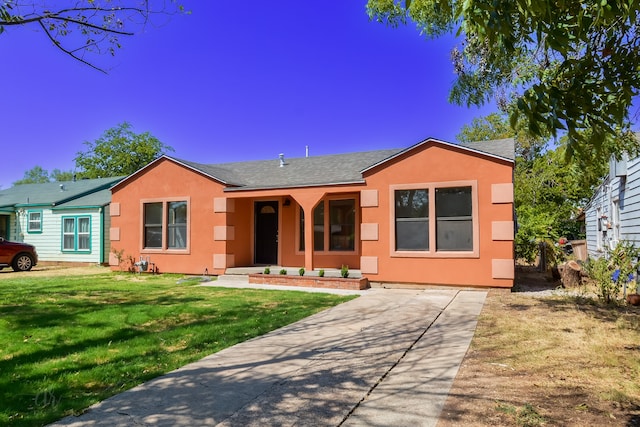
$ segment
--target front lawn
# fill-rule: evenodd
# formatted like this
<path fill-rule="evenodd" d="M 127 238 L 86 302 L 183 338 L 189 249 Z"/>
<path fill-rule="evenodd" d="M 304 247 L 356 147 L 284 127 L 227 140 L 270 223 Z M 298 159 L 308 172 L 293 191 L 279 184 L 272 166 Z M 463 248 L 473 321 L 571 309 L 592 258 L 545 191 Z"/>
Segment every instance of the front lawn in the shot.
<path fill-rule="evenodd" d="M 180 276 L 165 275 L 155 276 L 111 273 L 100 270 L 90 275 L 38 277 L 27 273 L 4 276 L 0 283 L 0 425 L 27 426 L 40 426 L 81 411 L 94 403 L 217 351 L 283 326 L 352 298 L 326 294 L 215 288 L 176 283 Z"/>

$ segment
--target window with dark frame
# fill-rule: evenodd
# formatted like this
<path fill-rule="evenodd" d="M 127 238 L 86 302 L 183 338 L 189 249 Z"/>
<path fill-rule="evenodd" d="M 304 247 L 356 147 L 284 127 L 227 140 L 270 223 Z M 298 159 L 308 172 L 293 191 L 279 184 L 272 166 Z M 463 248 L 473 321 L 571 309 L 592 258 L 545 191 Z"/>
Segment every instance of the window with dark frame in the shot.
<path fill-rule="evenodd" d="M 167 205 L 168 216 L 167 214 L 167 246 L 171 249 L 182 249 L 186 248 L 187 238 L 187 205 L 186 201 L 179 201 L 175 202 L 169 202 Z"/>
<path fill-rule="evenodd" d="M 470 186 L 464 187 L 458 187 L 438 188 L 435 190 L 436 224 L 436 250 L 445 251 L 473 251 L 473 227 L 472 204 L 472 190 Z"/>
<path fill-rule="evenodd" d="M 162 249 L 162 216 L 163 206 L 162 202 L 144 203 L 144 248 L 153 248 Z"/>
<path fill-rule="evenodd" d="M 429 250 L 429 194 L 428 189 L 414 189 L 410 190 L 395 190 L 395 224 L 396 250 L 401 251 L 425 251 Z"/>
<path fill-rule="evenodd" d="M 355 248 L 355 199 L 343 199 L 341 200 L 329 200 L 330 224 L 330 228 L 331 232 L 329 245 L 330 251 L 353 251 Z"/>
<path fill-rule="evenodd" d="M 143 238 L 144 249 L 186 249 L 188 244 L 187 228 L 188 222 L 188 201 L 160 201 L 158 202 L 149 202 L 143 204 L 143 219 L 144 223 Z"/>
<path fill-rule="evenodd" d="M 435 235 L 435 251 L 450 252 L 469 252 L 474 250 L 473 197 L 473 191 L 472 186 L 453 186 L 455 187 L 425 185 L 426 188 L 416 189 L 398 189 L 394 191 L 395 251 L 430 251 L 430 235 Z M 430 221 L 430 191 L 434 206 L 431 207 L 435 212 L 435 221 Z"/>
<path fill-rule="evenodd" d="M 324 214 L 324 201 L 321 201 L 314 209 L 314 251 L 324 251 L 324 231 L 325 227 L 324 222 L 325 215 Z"/>
<path fill-rule="evenodd" d="M 325 250 L 325 230 L 329 229 L 331 233 L 328 237 L 329 251 L 355 251 L 355 245 L 356 215 L 355 209 L 356 205 L 355 199 L 330 199 L 321 201 L 313 210 L 314 251 L 321 252 Z M 301 206 L 299 209 L 299 241 L 298 246 L 300 251 L 305 251 L 304 230 L 305 218 L 304 211 Z M 329 218 L 325 217 L 325 202 L 328 206 Z"/>

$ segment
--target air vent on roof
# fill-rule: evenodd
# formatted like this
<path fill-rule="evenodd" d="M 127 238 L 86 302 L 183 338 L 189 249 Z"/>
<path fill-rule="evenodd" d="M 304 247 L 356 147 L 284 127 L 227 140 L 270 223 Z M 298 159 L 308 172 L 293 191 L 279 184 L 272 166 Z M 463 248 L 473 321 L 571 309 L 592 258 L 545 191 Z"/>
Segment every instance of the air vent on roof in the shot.
<path fill-rule="evenodd" d="M 280 153 L 279 155 L 280 167 L 284 167 L 285 165 L 284 153 Z"/>

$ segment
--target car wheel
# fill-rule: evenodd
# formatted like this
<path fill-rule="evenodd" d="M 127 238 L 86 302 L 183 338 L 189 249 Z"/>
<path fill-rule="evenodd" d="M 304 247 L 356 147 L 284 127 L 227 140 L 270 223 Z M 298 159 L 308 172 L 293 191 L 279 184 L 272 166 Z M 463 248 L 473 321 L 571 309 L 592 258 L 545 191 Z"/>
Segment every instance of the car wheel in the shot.
<path fill-rule="evenodd" d="M 28 254 L 20 254 L 14 258 L 12 265 L 13 271 L 30 271 L 33 266 L 33 261 L 32 257 Z"/>

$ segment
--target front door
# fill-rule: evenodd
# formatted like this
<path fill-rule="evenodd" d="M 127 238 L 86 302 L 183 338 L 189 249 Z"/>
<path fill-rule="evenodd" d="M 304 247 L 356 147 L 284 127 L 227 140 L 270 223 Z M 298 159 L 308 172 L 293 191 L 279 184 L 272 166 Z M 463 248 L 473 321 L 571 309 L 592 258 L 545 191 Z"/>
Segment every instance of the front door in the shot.
<path fill-rule="evenodd" d="M 259 264 L 272 265 L 277 264 L 278 258 L 278 201 L 266 201 L 264 202 L 255 202 L 255 264 Z"/>

